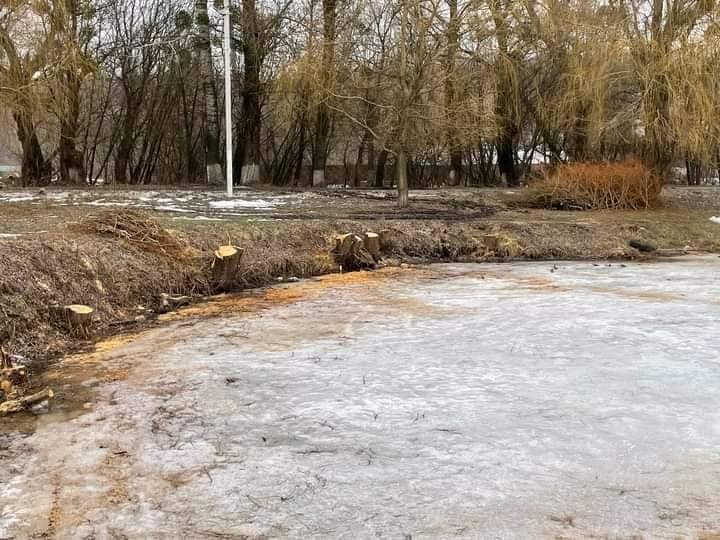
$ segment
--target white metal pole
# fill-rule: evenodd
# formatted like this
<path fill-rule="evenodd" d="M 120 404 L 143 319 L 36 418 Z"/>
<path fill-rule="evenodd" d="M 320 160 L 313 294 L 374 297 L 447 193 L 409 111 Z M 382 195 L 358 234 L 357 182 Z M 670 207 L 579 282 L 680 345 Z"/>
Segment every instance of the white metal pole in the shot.
<path fill-rule="evenodd" d="M 231 31 L 230 0 L 225 0 L 226 6 L 224 17 L 224 60 L 225 82 L 225 112 L 226 142 L 226 169 L 227 197 L 233 197 L 233 153 L 232 130 L 232 68 L 231 45 Z"/>

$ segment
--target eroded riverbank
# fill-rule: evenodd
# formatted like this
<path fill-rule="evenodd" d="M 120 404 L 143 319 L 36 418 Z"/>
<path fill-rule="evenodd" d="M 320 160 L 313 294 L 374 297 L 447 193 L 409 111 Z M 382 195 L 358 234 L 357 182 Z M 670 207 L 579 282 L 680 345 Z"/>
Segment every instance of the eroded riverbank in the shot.
<path fill-rule="evenodd" d="M 292 285 L 242 299 L 230 296 L 204 311 L 188 312 L 162 326 L 91 356 L 71 358 L 54 370 L 55 376 L 84 378 L 83 407 L 39 417 L 33 435 L 8 437 L 2 449 L 6 474 L 0 482 L 0 536 L 22 538 L 40 534 L 61 538 L 147 536 L 155 538 L 326 537 L 584 537 L 590 535 L 698 536 L 720 528 L 720 432 L 716 411 L 720 410 L 720 287 L 717 256 L 652 264 L 544 263 L 498 265 L 445 265 L 332 278 Z"/>

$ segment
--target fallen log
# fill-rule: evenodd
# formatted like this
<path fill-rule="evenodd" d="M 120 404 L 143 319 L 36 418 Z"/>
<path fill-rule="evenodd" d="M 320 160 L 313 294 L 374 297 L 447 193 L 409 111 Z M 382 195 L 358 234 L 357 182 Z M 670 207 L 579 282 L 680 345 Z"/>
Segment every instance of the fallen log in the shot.
<path fill-rule="evenodd" d="M 35 404 L 47 400 L 52 399 L 54 395 L 53 391 L 48 388 L 39 392 L 13 400 L 10 400 L 0 403 L 0 417 L 9 414 L 26 410 Z"/>
<path fill-rule="evenodd" d="M 182 307 L 188 306 L 192 303 L 192 299 L 190 296 L 180 295 L 171 295 L 163 292 L 160 296 L 160 305 L 159 309 L 160 313 L 165 313 L 176 310 Z"/>
<path fill-rule="evenodd" d="M 231 245 L 224 245 L 219 247 L 214 253 L 214 258 L 212 266 L 212 277 L 215 287 L 219 290 L 229 290 L 236 277 L 239 265 L 243 252 L 241 248 Z"/>

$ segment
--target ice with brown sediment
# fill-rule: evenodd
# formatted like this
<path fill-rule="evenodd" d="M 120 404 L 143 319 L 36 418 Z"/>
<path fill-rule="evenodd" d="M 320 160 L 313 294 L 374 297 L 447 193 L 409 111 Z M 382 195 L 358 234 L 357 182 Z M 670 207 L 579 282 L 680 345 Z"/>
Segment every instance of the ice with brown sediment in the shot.
<path fill-rule="evenodd" d="M 0 477 L 0 536 L 203 538 L 232 537 L 420 538 L 655 537 L 697 537 L 701 531 L 720 530 L 720 287 L 720 258 L 709 257 L 648 264 L 546 263 L 495 265 L 444 265 L 332 280 L 303 282 L 246 298 L 221 298 L 213 319 L 198 318 L 200 307 L 93 359 L 96 395 L 87 414 L 74 418 L 40 417 L 35 434 L 0 444 L 5 474 Z"/>

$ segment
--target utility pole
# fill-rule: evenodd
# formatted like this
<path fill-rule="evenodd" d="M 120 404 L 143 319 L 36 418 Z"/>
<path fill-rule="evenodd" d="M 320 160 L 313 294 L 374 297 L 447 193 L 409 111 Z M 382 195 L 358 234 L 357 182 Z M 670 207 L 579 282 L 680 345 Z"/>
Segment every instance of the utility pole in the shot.
<path fill-rule="evenodd" d="M 226 167 L 226 174 L 227 194 L 228 198 L 233 196 L 233 163 L 232 118 L 232 73 L 231 40 L 231 0 L 225 0 L 224 27 L 224 60 L 225 82 L 225 119 L 226 141 L 226 153 L 225 157 Z"/>

